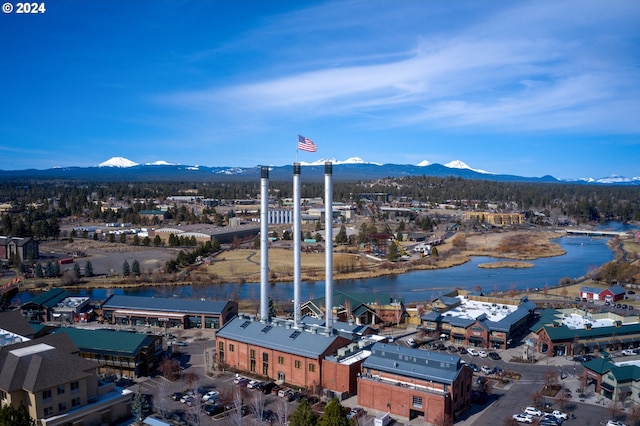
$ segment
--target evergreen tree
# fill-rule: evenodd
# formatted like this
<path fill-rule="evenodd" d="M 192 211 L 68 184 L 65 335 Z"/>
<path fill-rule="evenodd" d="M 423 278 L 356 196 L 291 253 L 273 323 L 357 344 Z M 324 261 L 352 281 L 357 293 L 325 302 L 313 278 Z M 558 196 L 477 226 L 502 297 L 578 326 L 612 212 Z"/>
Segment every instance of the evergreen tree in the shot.
<path fill-rule="evenodd" d="M 277 316 L 276 307 L 275 309 L 274 303 L 272 297 L 269 297 L 268 302 L 269 315 L 269 319 L 274 318 Z"/>
<path fill-rule="evenodd" d="M 162 245 L 162 240 L 160 236 L 158 235 L 157 234 L 154 238 L 153 243 L 154 246 L 158 247 Z"/>
<path fill-rule="evenodd" d="M 119 241 L 120 243 L 125 244 L 126 242 L 126 236 L 123 232 L 121 235 L 120 233 Z"/>
<path fill-rule="evenodd" d="M 143 238 L 142 243 L 143 246 L 150 246 L 151 241 L 149 240 L 151 239 L 147 236 Z"/>
<path fill-rule="evenodd" d="M 76 262 L 74 262 L 74 264 L 73 268 L 76 278 L 79 278 L 81 275 L 81 270 L 80 265 Z"/>
<path fill-rule="evenodd" d="M 23 403 L 20 403 L 18 408 L 16 408 L 10 404 L 6 405 L 0 409 L 0 426 L 36 426 L 36 421 L 31 418 L 28 411 L 26 407 Z"/>
<path fill-rule="evenodd" d="M 334 398 L 326 405 L 323 416 L 319 420 L 317 423 L 318 426 L 351 426 L 350 420 L 346 418 L 343 407 L 338 400 Z"/>
<path fill-rule="evenodd" d="M 53 263 L 52 261 L 48 261 L 45 268 L 45 276 L 49 278 L 56 276 L 54 274 Z"/>
<path fill-rule="evenodd" d="M 41 264 L 39 263 L 37 263 L 35 267 L 35 276 L 38 278 L 43 278 L 45 274 L 44 275 L 44 270 Z"/>
<path fill-rule="evenodd" d="M 140 239 L 140 238 L 137 234 L 133 237 L 132 241 L 132 245 L 133 245 L 137 246 L 141 244 Z"/>
<path fill-rule="evenodd" d="M 109 233 L 109 235 L 108 239 L 110 243 L 114 243 L 115 241 L 115 234 L 111 233 Z"/>
<path fill-rule="evenodd" d="M 131 267 L 131 271 L 135 276 L 139 276 L 141 274 L 140 265 L 138 261 L 136 260 L 134 260 Z"/>
<path fill-rule="evenodd" d="M 92 265 L 91 261 L 87 261 L 85 265 L 85 276 L 90 277 L 94 276 L 93 268 Z"/>
<path fill-rule="evenodd" d="M 289 426 L 315 426 L 317 423 L 317 417 L 313 411 L 306 398 L 302 398 L 302 399 L 293 413 L 289 419 Z"/>
<path fill-rule="evenodd" d="M 123 263 L 123 267 L 122 272 L 125 277 L 128 277 L 130 274 L 130 266 L 127 260 L 125 259 Z"/>
<path fill-rule="evenodd" d="M 395 261 L 399 259 L 400 255 L 399 249 L 395 243 L 391 243 L 393 244 L 390 244 L 388 250 L 387 259 L 390 261 Z"/>
<path fill-rule="evenodd" d="M 131 401 L 131 411 L 135 421 L 138 424 L 140 424 L 151 410 L 149 403 L 147 399 L 140 391 L 139 386 L 138 387 L 135 394 Z"/>
<path fill-rule="evenodd" d="M 342 224 L 338 233 L 335 237 L 335 243 L 339 244 L 343 244 L 347 243 L 348 239 L 347 237 L 346 228 L 344 224 Z"/>

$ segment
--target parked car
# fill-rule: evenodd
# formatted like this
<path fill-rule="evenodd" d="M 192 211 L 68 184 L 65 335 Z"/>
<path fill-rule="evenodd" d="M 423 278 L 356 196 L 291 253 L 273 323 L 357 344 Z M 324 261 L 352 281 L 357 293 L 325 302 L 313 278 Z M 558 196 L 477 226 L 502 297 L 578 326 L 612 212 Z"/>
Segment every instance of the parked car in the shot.
<path fill-rule="evenodd" d="M 567 420 L 569 417 L 570 416 L 566 413 L 562 412 L 559 410 L 553 410 L 550 414 L 554 416 L 556 418 L 563 420 Z"/>
<path fill-rule="evenodd" d="M 472 356 L 479 356 L 479 352 L 475 349 L 473 348 L 469 348 L 468 350 L 467 348 L 467 353 Z"/>
<path fill-rule="evenodd" d="M 464 347 L 461 346 L 457 348 L 459 354 L 465 354 L 467 353 L 467 349 Z"/>
<path fill-rule="evenodd" d="M 534 407 L 528 406 L 530 407 L 527 407 L 522 411 L 526 414 L 539 417 L 543 415 L 542 411 Z"/>
<path fill-rule="evenodd" d="M 483 365 L 480 369 L 482 373 L 487 374 L 491 374 L 493 373 L 493 369 L 486 365 Z"/>
<path fill-rule="evenodd" d="M 347 415 L 347 419 L 355 419 L 359 417 L 364 414 L 364 409 L 359 407 L 355 407 L 351 409 Z"/>
<path fill-rule="evenodd" d="M 625 349 L 621 351 L 621 355 L 626 356 L 634 355 L 636 354 L 634 350 L 630 349 Z"/>
<path fill-rule="evenodd" d="M 514 414 L 513 417 L 514 420 L 520 423 L 532 423 L 533 421 L 532 417 L 527 415 L 523 413 L 518 413 L 520 414 Z"/>
<path fill-rule="evenodd" d="M 501 359 L 500 355 L 496 352 L 489 352 L 488 355 L 492 360 L 499 360 Z"/>
<path fill-rule="evenodd" d="M 242 378 L 238 380 L 237 385 L 240 387 L 247 387 L 251 380 L 247 378 Z"/>
<path fill-rule="evenodd" d="M 246 387 L 250 389 L 254 389 L 258 387 L 258 386 L 261 382 L 257 380 L 251 380 L 247 385 Z"/>
<path fill-rule="evenodd" d="M 214 390 L 210 390 L 203 395 L 202 398 L 203 401 L 207 401 L 211 400 L 214 401 L 219 395 L 219 391 Z"/>
<path fill-rule="evenodd" d="M 458 352 L 456 347 L 452 345 L 448 346 L 447 350 L 452 353 L 456 353 Z"/>
<path fill-rule="evenodd" d="M 480 368 L 474 363 L 472 363 L 468 365 L 474 372 L 480 372 Z"/>
<path fill-rule="evenodd" d="M 217 404 L 202 404 L 202 409 L 208 416 L 212 416 L 223 413 L 224 411 L 224 406 Z"/>
<path fill-rule="evenodd" d="M 417 347 L 417 345 L 414 339 L 410 337 L 406 339 L 406 343 L 408 347 L 415 348 Z"/>
<path fill-rule="evenodd" d="M 488 357 L 488 355 L 486 351 L 482 350 L 481 350 L 478 352 L 478 356 L 482 358 L 484 358 Z"/>
<path fill-rule="evenodd" d="M 626 426 L 626 425 L 618 421 L 614 420 L 609 420 L 606 425 L 607 426 Z"/>

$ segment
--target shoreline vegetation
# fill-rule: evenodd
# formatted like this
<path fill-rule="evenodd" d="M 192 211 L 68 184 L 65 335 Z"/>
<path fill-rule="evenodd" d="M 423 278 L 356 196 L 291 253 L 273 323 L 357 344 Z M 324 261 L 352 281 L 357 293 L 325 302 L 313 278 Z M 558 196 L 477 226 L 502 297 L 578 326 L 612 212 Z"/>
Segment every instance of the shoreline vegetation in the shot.
<path fill-rule="evenodd" d="M 473 233 L 459 232 L 436 247 L 437 255 L 421 257 L 414 254 L 411 259 L 392 262 L 384 258 L 378 258 L 348 246 L 338 246 L 334 249 L 333 280 L 366 279 L 415 271 L 456 267 L 470 261 L 472 256 L 486 256 L 501 260 L 479 264 L 478 268 L 529 268 L 535 266 L 528 260 L 565 255 L 565 251 L 554 241 L 565 234 L 544 230 L 497 230 L 493 232 Z M 103 276 L 72 283 L 60 281 L 57 285 L 68 289 L 147 287 L 157 285 L 181 285 L 235 283 L 260 283 L 260 249 L 240 249 L 224 250 L 216 254 L 209 264 L 205 263 L 187 268 L 178 274 L 155 274 L 144 277 Z M 292 242 L 279 241 L 271 244 L 268 254 L 269 270 L 270 283 L 290 282 L 294 280 Z M 301 281 L 321 281 L 325 279 L 325 253 L 320 250 L 315 251 L 308 247 L 301 253 Z M 111 249 L 121 252 L 131 247 L 131 251 L 141 250 L 138 246 L 117 246 Z M 102 243 L 91 256 L 98 256 L 107 249 Z M 88 241 L 84 249 L 91 253 L 91 245 Z M 72 244 L 63 248 L 77 247 L 79 239 Z"/>

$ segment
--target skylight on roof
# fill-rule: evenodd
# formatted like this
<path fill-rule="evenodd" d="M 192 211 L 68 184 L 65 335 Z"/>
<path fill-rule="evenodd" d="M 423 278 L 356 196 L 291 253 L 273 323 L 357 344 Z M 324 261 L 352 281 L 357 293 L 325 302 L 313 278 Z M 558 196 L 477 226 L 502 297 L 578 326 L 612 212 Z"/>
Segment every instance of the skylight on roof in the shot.
<path fill-rule="evenodd" d="M 294 339 L 296 339 L 301 333 L 302 332 L 297 330 L 290 334 L 289 338 Z"/>

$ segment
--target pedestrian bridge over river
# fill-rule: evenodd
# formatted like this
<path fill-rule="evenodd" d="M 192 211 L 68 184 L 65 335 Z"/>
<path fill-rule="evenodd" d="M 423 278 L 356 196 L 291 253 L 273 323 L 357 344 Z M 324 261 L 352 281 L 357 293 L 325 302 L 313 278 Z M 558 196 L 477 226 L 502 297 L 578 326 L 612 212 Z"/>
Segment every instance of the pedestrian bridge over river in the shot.
<path fill-rule="evenodd" d="M 559 232 L 565 232 L 566 234 L 575 235 L 598 236 L 614 237 L 618 236 L 621 237 L 629 234 L 627 233 L 629 232 L 613 231 L 596 230 L 576 229 L 567 229 Z"/>

